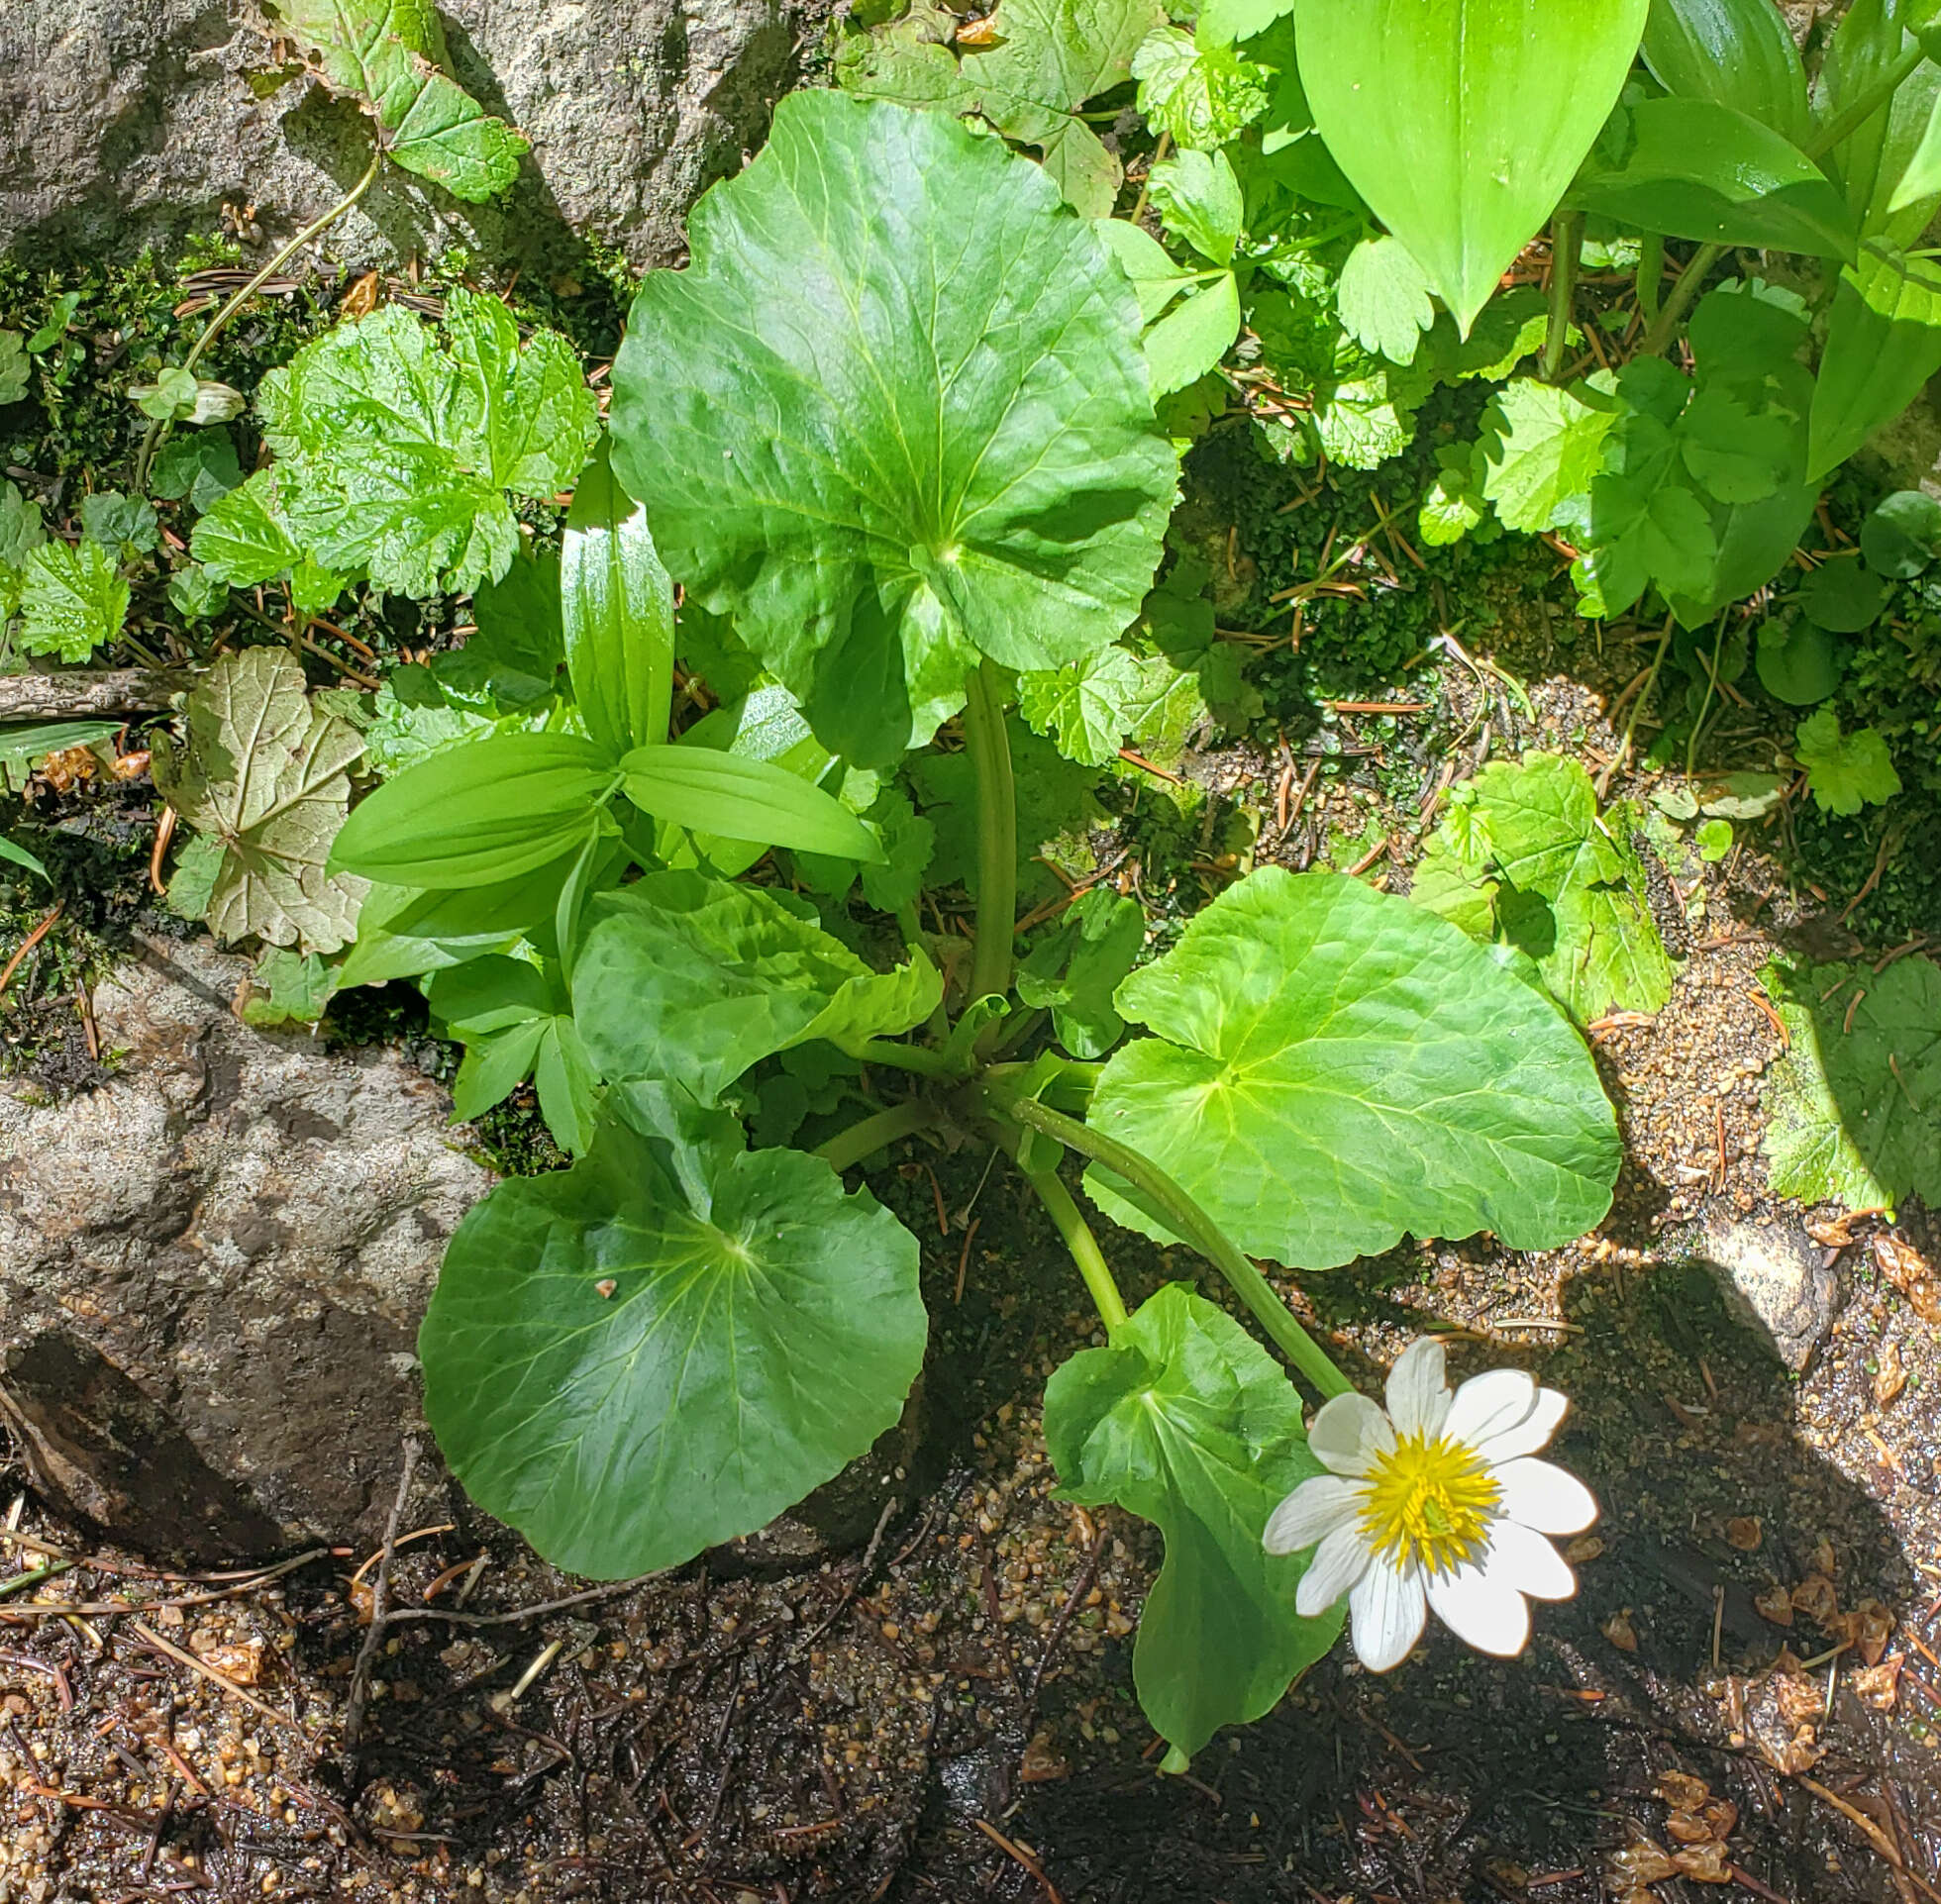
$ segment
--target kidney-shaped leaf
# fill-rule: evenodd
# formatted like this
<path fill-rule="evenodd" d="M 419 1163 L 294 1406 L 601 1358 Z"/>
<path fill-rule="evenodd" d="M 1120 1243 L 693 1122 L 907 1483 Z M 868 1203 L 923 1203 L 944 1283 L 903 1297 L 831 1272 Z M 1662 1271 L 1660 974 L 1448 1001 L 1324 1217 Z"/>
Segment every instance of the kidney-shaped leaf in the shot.
<path fill-rule="evenodd" d="M 1056 1371 L 1045 1392 L 1045 1436 L 1066 1497 L 1083 1504 L 1116 1504 L 1158 1525 L 1166 1539 L 1166 1560 L 1144 1608 L 1134 1653 L 1134 1681 L 1146 1716 L 1174 1750 L 1168 1765 L 1178 1770 L 1222 1726 L 1257 1719 L 1277 1705 L 1292 1678 L 1328 1651 L 1342 1625 L 1340 1607 L 1311 1621 L 1296 1614 L 1293 1599 L 1308 1556 L 1271 1556 L 1261 1545 L 1272 1509 L 1302 1481 L 1323 1471 L 1305 1445 L 1299 1398 L 1284 1372 L 1237 1322 L 1183 1284 L 1175 1283 L 1148 1299 L 1106 1348 L 1081 1351 Z"/>
<path fill-rule="evenodd" d="M 896 1421 L 921 1362 L 926 1335 L 916 1239 L 865 1191 L 848 1194 L 825 1162 L 791 1151 L 745 1152 L 736 1121 L 656 1089 L 622 1094 L 635 1125 L 603 1116 L 586 1158 L 566 1171 L 503 1183 L 467 1214 L 453 1239 L 420 1337 L 428 1417 L 447 1460 L 477 1504 L 517 1529 L 557 1565 L 591 1577 L 618 1577 L 678 1564 L 711 1545 L 757 1529 L 863 1453 Z"/>
<path fill-rule="evenodd" d="M 1412 252 L 1465 333 L 1521 248 L 1551 214 L 1616 100 L 1641 39 L 1647 0 L 1300 0 L 1298 65 L 1314 119 L 1333 157 L 1388 230 Z"/>
<path fill-rule="evenodd" d="M 1589 209 L 1653 232 L 1689 240 L 1851 258 L 1860 233 L 1842 194 L 1796 146 L 1746 113 L 1710 99 L 1670 96 L 1638 103 L 1626 116 L 1628 144 L 1620 164 L 1582 175 L 1571 196 Z"/>
<path fill-rule="evenodd" d="M 763 1056 L 820 1037 L 853 1052 L 867 1039 L 904 1032 L 929 1017 L 941 997 L 941 978 L 922 954 L 895 973 L 879 974 L 772 892 L 687 871 L 660 871 L 593 903 L 591 927 L 576 957 L 573 986 L 577 1024 L 596 1067 L 608 1077 L 675 1079 L 706 1103 Z"/>
<path fill-rule="evenodd" d="M 614 469 L 647 511 L 666 566 L 707 609 L 732 616 L 743 639 L 798 697 L 818 738 L 860 766 L 888 763 L 961 705 L 963 680 L 981 652 L 1015 668 L 1050 668 L 1113 641 L 1136 616 L 1157 561 L 1175 483 L 1175 455 L 1153 418 L 1135 300 L 1122 272 L 1041 170 L 942 114 L 812 90 L 782 101 L 769 142 L 748 170 L 704 196 L 690 222 L 691 266 L 648 275 L 636 299 L 614 376 Z"/>
<path fill-rule="evenodd" d="M 1622 1153 L 1614 1118 L 1583 1042 L 1547 1000 L 1446 921 L 1342 874 L 1290 875 L 1271 867 L 1234 886 L 1196 917 L 1173 952 L 1129 977 L 1116 996 L 1119 1012 L 1160 1034 L 1121 1049 L 1101 1075 L 1088 1116 L 1093 1126 L 1145 1152 L 1197 1199 L 1242 1250 L 1300 1267 L 1326 1267 L 1388 1249 L 1403 1235 L 1463 1237 L 1487 1228 L 1515 1249 L 1551 1248 L 1584 1232 L 1605 1215 Z M 1166 1232 L 1094 1175 L 1087 1184 L 1110 1215 L 1150 1236 Z"/>

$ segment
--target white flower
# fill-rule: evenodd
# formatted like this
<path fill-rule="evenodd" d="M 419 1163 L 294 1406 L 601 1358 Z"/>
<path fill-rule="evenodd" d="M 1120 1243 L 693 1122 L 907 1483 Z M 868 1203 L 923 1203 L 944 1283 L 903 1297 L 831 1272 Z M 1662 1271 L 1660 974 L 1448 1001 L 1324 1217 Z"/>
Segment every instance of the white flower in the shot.
<path fill-rule="evenodd" d="M 1331 1473 L 1304 1481 L 1276 1508 L 1264 1532 L 1265 1549 L 1278 1555 L 1315 1548 L 1295 1594 L 1298 1614 L 1314 1618 L 1347 1593 L 1356 1654 L 1371 1670 L 1388 1670 L 1404 1658 L 1422 1635 L 1427 1607 L 1472 1647 L 1502 1657 L 1520 1653 L 1530 1635 L 1527 1597 L 1555 1601 L 1576 1592 L 1576 1576 L 1546 1536 L 1576 1534 L 1597 1518 L 1597 1502 L 1578 1478 L 1533 1454 L 1550 1441 L 1567 1411 L 1567 1398 L 1518 1369 L 1495 1369 L 1466 1381 L 1453 1395 L 1445 1381 L 1443 1344 L 1424 1338 L 1406 1348 L 1387 1377 L 1385 1410 L 1358 1392 L 1336 1396 L 1316 1412 L 1308 1447 Z"/>

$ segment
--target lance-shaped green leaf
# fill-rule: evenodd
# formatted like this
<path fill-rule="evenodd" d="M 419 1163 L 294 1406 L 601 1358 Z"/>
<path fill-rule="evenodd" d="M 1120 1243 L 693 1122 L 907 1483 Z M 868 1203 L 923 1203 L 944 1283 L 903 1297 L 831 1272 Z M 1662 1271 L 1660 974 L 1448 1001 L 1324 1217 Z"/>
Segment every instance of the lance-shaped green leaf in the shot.
<path fill-rule="evenodd" d="M 1754 118 L 1795 144 L 1803 143 L 1808 131 L 1807 92 L 1803 65 L 1785 15 L 1769 0 L 1652 0 L 1641 49 L 1646 65 L 1670 94 L 1713 101 Z"/>
<path fill-rule="evenodd" d="M 1789 1049 L 1773 1068 L 1766 1106 L 1770 1120 L 1764 1143 L 1774 1193 L 1811 1203 L 1834 1198 L 1854 1209 L 1894 1206 L 1911 1194 L 1931 1203 L 1941 1198 L 1941 964 L 1915 955 L 1876 973 L 1865 966 L 1770 967 L 1764 976 L 1788 1031 Z"/>
<path fill-rule="evenodd" d="M 673 585 L 655 549 L 644 511 L 613 478 L 605 441 L 578 479 L 562 546 L 560 583 L 566 652 L 575 698 L 592 740 L 615 758 L 638 747 L 666 741 L 671 692 L 674 621 Z"/>
<path fill-rule="evenodd" d="M 868 1039 L 902 1033 L 927 1019 L 941 997 L 941 978 L 921 953 L 895 973 L 878 974 L 775 893 L 688 871 L 649 872 L 631 886 L 591 903 L 589 927 L 574 965 L 573 985 L 578 1027 L 597 1070 L 613 1079 L 673 1079 L 708 1103 L 760 1058 L 814 1039 L 826 1039 L 855 1055 Z"/>
<path fill-rule="evenodd" d="M 1857 265 L 1843 268 L 1831 312 L 1809 419 L 1808 477 L 1815 482 L 1865 445 L 1875 432 L 1899 415 L 1941 365 L 1941 274 L 1876 241 L 1863 247 Z"/>
<path fill-rule="evenodd" d="M 1117 1009 L 1160 1035 L 1127 1045 L 1108 1063 L 1092 1099 L 1089 1122 L 1147 1154 L 1195 1197 L 1242 1250 L 1300 1267 L 1327 1267 L 1388 1249 L 1403 1235 L 1463 1237 L 1487 1228 L 1515 1249 L 1551 1248 L 1586 1231 L 1605 1214 L 1622 1152 L 1614 1118 L 1583 1042 L 1549 1001 L 1448 922 L 1343 874 L 1288 875 L 1269 867 L 1236 884 L 1195 917 L 1175 949 L 1121 985 Z M 1149 1236 L 1167 1232 L 1094 1171 L 1087 1184 L 1108 1214 Z"/>
<path fill-rule="evenodd" d="M 1313 115 L 1331 154 L 1385 227 L 1408 248 L 1465 334 L 1518 251 L 1551 214 L 1619 95 L 1646 22 L 1647 0 L 1615 0 L 1587 7 L 1579 0 L 1302 0 L 1299 12 L 1298 66 Z"/>
<path fill-rule="evenodd" d="M 887 764 L 961 704 L 963 677 L 983 653 L 1011 667 L 1051 667 L 1112 641 L 1135 617 L 1157 561 L 1175 481 L 1175 455 L 1153 418 L 1133 292 L 1088 226 L 1071 215 L 1042 171 L 943 115 L 811 90 L 783 100 L 769 142 L 749 169 L 704 196 L 690 223 L 691 266 L 644 280 L 614 371 L 614 469 L 646 507 L 663 559 L 695 600 L 724 616 L 798 699 L 819 739 L 857 765 Z"/>
<path fill-rule="evenodd" d="M 557 1143 L 569 1154 L 582 1155 L 590 1144 L 599 1098 L 599 1078 L 583 1047 L 557 964 L 542 968 L 522 959 L 490 953 L 441 970 L 426 990 L 433 1019 L 451 1036 L 464 1042 L 465 1052 L 453 1087 L 454 1119 L 469 1120 L 492 1108 L 529 1077 L 534 1078 L 541 1111 Z"/>
<path fill-rule="evenodd" d="M 1897 188 L 1923 139 L 1941 91 L 1941 70 L 1930 57 L 1902 75 L 1900 64 L 1917 44 L 1910 31 L 1931 8 L 1901 4 L 1903 0 L 1854 0 L 1843 13 L 1814 76 L 1811 99 L 1815 120 L 1823 127 L 1867 100 L 1874 110 L 1824 156 L 1830 174 L 1839 181 L 1866 233 L 1903 251 L 1914 247 L 1936 208 L 1932 195 L 1900 202 Z"/>
<path fill-rule="evenodd" d="M 556 333 L 541 332 L 522 348 L 515 319 L 498 299 L 457 290 L 448 296 L 444 335 L 398 305 L 335 327 L 265 378 L 257 399 L 266 438 L 280 459 L 271 492 L 256 477 L 218 503 L 197 525 L 195 551 L 233 581 L 249 571 L 249 550 L 260 549 L 256 571 L 272 551 L 278 524 L 311 560 L 342 573 L 366 572 L 378 586 L 417 597 L 469 589 L 505 573 L 519 545 L 518 526 L 506 495 L 545 499 L 569 486 L 587 458 L 597 428 L 597 409 L 569 344 Z"/>
<path fill-rule="evenodd" d="M 643 812 L 693 831 L 870 862 L 881 862 L 882 854 L 874 836 L 833 796 L 770 761 L 695 747 L 665 745 L 636 748 L 619 762 L 628 796 Z"/>
<path fill-rule="evenodd" d="M 452 749 L 398 774 L 366 796 L 338 835 L 332 865 L 391 885 L 438 889 L 491 885 L 532 871 L 581 848 L 600 823 L 601 808 L 617 789 L 618 771 L 593 743 L 567 734 L 507 733 Z"/>
<path fill-rule="evenodd" d="M 1168 1764 L 1176 1771 L 1224 1726 L 1260 1718 L 1277 1704 L 1292 1679 L 1326 1653 L 1341 1629 L 1341 1607 L 1310 1621 L 1295 1613 L 1295 1593 L 1308 1556 L 1269 1555 L 1261 1543 L 1268 1516 L 1295 1486 L 1324 1470 L 1305 1446 L 1299 1398 L 1285 1374 L 1238 1323 L 1183 1284 L 1175 1282 L 1148 1299 L 1106 1348 L 1081 1351 L 1055 1372 L 1045 1391 L 1044 1434 L 1066 1497 L 1085 1505 L 1115 1504 L 1159 1526 L 1166 1542 L 1165 1561 L 1143 1610 L 1133 1661 L 1135 1686 L 1147 1717 L 1173 1749 Z"/>
<path fill-rule="evenodd" d="M 1702 242 L 1852 258 L 1859 241 L 1859 226 L 1839 189 L 1788 140 L 1744 112 L 1709 99 L 1671 96 L 1639 102 L 1619 117 L 1625 132 L 1605 163 L 1582 172 L 1572 188 L 1572 202 L 1647 231 Z"/>
<path fill-rule="evenodd" d="M 916 1240 L 864 1190 L 849 1195 L 825 1162 L 791 1151 L 745 1152 L 736 1121 L 657 1086 L 612 1091 L 587 1157 L 566 1171 L 502 1184 L 467 1214 L 453 1239 L 420 1337 L 428 1417 L 445 1457 L 477 1504 L 518 1530 L 556 1565 L 599 1579 L 674 1566 L 710 1546 L 755 1530 L 862 1454 L 896 1421 L 921 1363 L 926 1335 Z M 617 1097 L 638 1129 L 611 1114 Z"/>
<path fill-rule="evenodd" d="M 190 695 L 187 706 L 187 746 L 179 752 L 164 736 L 155 742 L 155 785 L 188 825 L 219 843 L 222 854 L 206 904 L 207 924 L 220 937 L 233 942 L 254 935 L 272 945 L 329 953 L 352 939 L 365 882 L 326 863 L 349 804 L 349 769 L 362 752 L 362 740 L 350 724 L 310 703 L 301 668 L 281 649 L 252 648 L 221 658 Z"/>
<path fill-rule="evenodd" d="M 381 146 L 398 164 L 467 200 L 481 203 L 512 183 L 529 143 L 501 120 L 490 116 L 452 77 L 442 24 L 430 0 L 271 0 L 272 10 L 294 38 L 315 54 L 323 78 L 332 89 L 358 98 L 377 122 Z"/>

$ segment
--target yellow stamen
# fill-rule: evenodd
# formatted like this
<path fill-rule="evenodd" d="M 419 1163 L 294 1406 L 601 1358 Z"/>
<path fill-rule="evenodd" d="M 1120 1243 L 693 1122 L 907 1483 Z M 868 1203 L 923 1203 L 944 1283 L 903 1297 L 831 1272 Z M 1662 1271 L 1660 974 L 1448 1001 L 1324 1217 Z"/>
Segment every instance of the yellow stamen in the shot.
<path fill-rule="evenodd" d="M 1460 1444 L 1416 1434 L 1399 1440 L 1393 1451 L 1378 1456 L 1367 1478 L 1361 1525 L 1373 1551 L 1399 1565 L 1415 1559 L 1434 1576 L 1479 1558 L 1485 1544 L 1487 1525 L 1501 1497 L 1497 1482 L 1474 1452 Z"/>

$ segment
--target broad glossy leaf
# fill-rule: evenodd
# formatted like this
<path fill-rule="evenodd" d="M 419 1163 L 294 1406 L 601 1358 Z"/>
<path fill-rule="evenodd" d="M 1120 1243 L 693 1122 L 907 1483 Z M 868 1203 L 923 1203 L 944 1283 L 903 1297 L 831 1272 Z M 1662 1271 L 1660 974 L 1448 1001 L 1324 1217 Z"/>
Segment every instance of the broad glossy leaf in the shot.
<path fill-rule="evenodd" d="M 1150 1156 L 1190 1192 L 1244 1251 L 1301 1267 L 1327 1267 L 1388 1249 L 1403 1235 L 1462 1237 L 1488 1228 L 1513 1248 L 1552 1248 L 1590 1229 L 1606 1212 L 1621 1153 L 1615 1122 L 1583 1042 L 1552 1005 L 1447 921 L 1342 874 L 1289 875 L 1274 868 L 1257 871 L 1197 914 L 1174 950 L 1125 981 L 1117 1009 L 1159 1034 L 1124 1047 L 1109 1062 L 1093 1097 L 1088 1121 Z M 1152 1236 L 1161 1228 L 1093 1174 L 1087 1185 L 1113 1218 Z"/>
<path fill-rule="evenodd" d="M 1752 117 L 1797 145 L 1809 135 L 1805 73 L 1788 23 L 1774 0 L 1652 0 L 1641 49 L 1645 63 L 1668 92 L 1687 98 L 1711 100 Z"/>
<path fill-rule="evenodd" d="M 1615 0 L 1587 7 L 1579 0 L 1300 0 L 1298 53 L 1300 74 L 1313 115 L 1331 153 L 1383 225 L 1407 246 L 1465 334 L 1519 251 L 1552 213 L 1618 97 L 1644 28 L 1648 0 Z"/>
<path fill-rule="evenodd" d="M 941 996 L 941 979 L 922 956 L 898 971 L 880 975 L 772 892 L 688 871 L 649 872 L 622 891 L 595 900 L 588 909 L 590 924 L 575 961 L 573 987 L 578 1027 L 596 1068 L 609 1078 L 676 1080 L 707 1103 L 761 1058 L 814 1039 L 826 1039 L 854 1054 L 867 1039 L 901 1034 L 927 1019 Z"/>
<path fill-rule="evenodd" d="M 378 883 L 371 886 L 358 916 L 357 941 L 346 956 L 340 972 L 340 985 L 381 984 L 393 978 L 432 973 L 484 954 L 508 952 L 552 915 L 569 859 L 563 858 L 500 884 L 455 889 L 418 889 Z"/>
<path fill-rule="evenodd" d="M 1600 815 L 1594 786 L 1581 763 L 1553 754 L 1533 753 L 1516 762 L 1493 761 L 1460 790 L 1418 866 L 1412 899 L 1480 936 L 1511 944 L 1534 959 L 1545 984 L 1581 1024 L 1616 1009 L 1656 1013 L 1670 998 L 1675 973 L 1649 907 L 1646 871 L 1631 839 L 1637 812 L 1621 802 Z M 1477 897 L 1485 901 L 1480 924 L 1473 909 Z"/>
<path fill-rule="evenodd" d="M 325 81 L 335 90 L 359 97 L 376 118 L 384 148 L 398 164 L 470 201 L 481 202 L 510 186 L 529 143 L 503 121 L 490 116 L 451 77 L 443 28 L 432 0 L 271 0 L 272 10 L 294 38 L 314 53 Z"/>
<path fill-rule="evenodd" d="M 608 1111 L 585 1159 L 565 1171 L 502 1184 L 467 1214 L 453 1239 L 420 1337 L 428 1417 L 447 1459 L 475 1502 L 519 1531 L 556 1565 L 599 1579 L 677 1565 L 710 1546 L 757 1529 L 859 1456 L 896 1420 L 921 1363 L 926 1335 L 916 1240 L 864 1190 L 849 1195 L 827 1164 L 792 1151 L 746 1152 L 734 1119 L 640 1088 L 626 1095 L 635 1130 Z"/>
<path fill-rule="evenodd" d="M 519 545 L 518 527 L 506 495 L 547 498 L 569 486 L 587 458 L 597 428 L 597 410 L 570 345 L 557 333 L 540 332 L 522 347 L 515 319 L 499 299 L 456 289 L 448 295 L 443 336 L 403 307 L 389 304 L 367 317 L 336 326 L 263 380 L 257 399 L 266 439 L 279 457 L 273 498 L 288 531 L 312 559 L 342 573 L 367 572 L 380 587 L 417 597 L 471 588 L 504 574 Z M 197 538 L 217 519 L 226 527 L 255 478 L 204 517 Z"/>
<path fill-rule="evenodd" d="M 1894 491 L 1877 503 L 1862 525 L 1859 544 L 1868 565 L 1878 573 L 1896 579 L 1909 580 L 1922 573 L 1941 552 L 1941 503 L 1921 490 Z"/>
<path fill-rule="evenodd" d="M 888 763 L 961 704 L 963 677 L 983 653 L 1011 667 L 1049 667 L 1110 642 L 1134 618 L 1156 564 L 1175 480 L 1175 454 L 1153 419 L 1135 303 L 1123 274 L 1039 169 L 941 115 L 810 90 L 783 100 L 769 142 L 748 170 L 704 196 L 689 225 L 693 264 L 644 280 L 614 371 L 614 469 L 647 509 L 663 559 L 705 608 L 734 617 L 741 636 L 796 696 L 824 744 L 860 766 Z"/>
<path fill-rule="evenodd" d="M 1581 173 L 1571 190 L 1574 203 L 1647 231 L 1706 243 L 1780 250 L 1852 259 L 1861 234 L 1843 196 L 1816 165 L 1786 138 L 1743 112 L 1709 99 L 1670 96 L 1638 102 L 1622 116 L 1627 132 L 1621 163 Z"/>
<path fill-rule="evenodd" d="M 695 831 L 866 861 L 880 861 L 881 851 L 872 834 L 836 798 L 771 762 L 697 747 L 666 745 L 633 749 L 620 762 L 628 796 L 643 812 Z"/>
<path fill-rule="evenodd" d="M 1114 1504 L 1158 1525 L 1166 1540 L 1165 1562 L 1144 1607 L 1134 1653 L 1134 1681 L 1146 1716 L 1174 1750 L 1169 1762 L 1176 1771 L 1224 1726 L 1260 1718 L 1277 1704 L 1292 1679 L 1326 1653 L 1341 1629 L 1341 1607 L 1313 1620 L 1299 1618 L 1293 1602 L 1307 1556 L 1269 1555 L 1261 1543 L 1267 1519 L 1288 1492 L 1323 1469 L 1305 1446 L 1299 1397 L 1285 1374 L 1238 1323 L 1183 1284 L 1174 1282 L 1149 1298 L 1103 1349 L 1084 1350 L 1059 1368 L 1046 1387 L 1044 1430 L 1064 1497 L 1088 1505 Z"/>
<path fill-rule="evenodd" d="M 1867 234 L 1905 250 L 1914 247 L 1936 208 L 1931 195 L 1894 206 L 1898 186 L 1923 140 L 1941 92 L 1941 69 L 1929 59 L 1920 63 L 1865 121 L 1827 153 L 1824 162 L 1843 188 L 1853 212 Z M 1813 81 L 1812 103 L 1815 120 L 1822 126 L 1865 98 L 1878 98 L 1902 57 L 1917 45 L 1908 28 L 1928 8 L 1904 6 L 1900 0 L 1852 0 L 1837 25 Z"/>
<path fill-rule="evenodd" d="M 1841 651 L 1825 631 L 1802 618 L 1789 626 L 1779 620 L 1770 621 L 1760 626 L 1755 652 L 1755 665 L 1760 682 L 1778 699 L 1791 706 L 1810 707 L 1828 698 L 1838 686 L 1843 672 Z"/>
<path fill-rule="evenodd" d="M 1912 1194 L 1931 1204 L 1941 1199 L 1941 964 L 1913 955 L 1876 972 L 1865 965 L 1773 966 L 1763 975 L 1788 1031 L 1789 1048 L 1773 1068 L 1766 1107 L 1770 1119 L 1764 1143 L 1774 1194 L 1812 1203 L 1835 1198 L 1853 1208 L 1893 1207 Z"/>
<path fill-rule="evenodd" d="M 1811 407 L 1807 474 L 1815 482 L 1861 448 L 1880 429 L 1899 416 L 1941 364 L 1941 273 L 1872 241 L 1862 251 L 1857 265 L 1843 268 L 1834 298 Z"/>
<path fill-rule="evenodd" d="M 329 953 L 353 939 L 364 881 L 326 861 L 344 822 L 350 792 L 348 771 L 363 752 L 361 738 L 348 723 L 314 705 L 306 694 L 303 671 L 283 650 L 258 647 L 222 657 L 189 695 L 186 748 L 178 751 L 163 736 L 155 741 L 154 767 L 157 788 L 188 825 L 219 843 L 223 853 L 205 902 L 207 924 L 219 937 L 233 942 L 254 936 L 271 945 Z"/>
<path fill-rule="evenodd" d="M 331 864 L 393 885 L 444 888 L 483 886 L 515 878 L 579 849 L 598 826 L 601 810 L 616 788 L 618 771 L 591 742 L 568 735 L 516 733 L 497 735 L 442 752 L 386 781 L 359 804 L 338 837 Z"/>
<path fill-rule="evenodd" d="M 562 545 L 560 582 L 566 653 L 576 702 L 593 742 L 615 759 L 634 748 L 666 742 L 671 692 L 674 614 L 673 585 L 656 551 L 643 508 L 624 492 L 611 470 L 605 440 L 576 483 Z"/>

